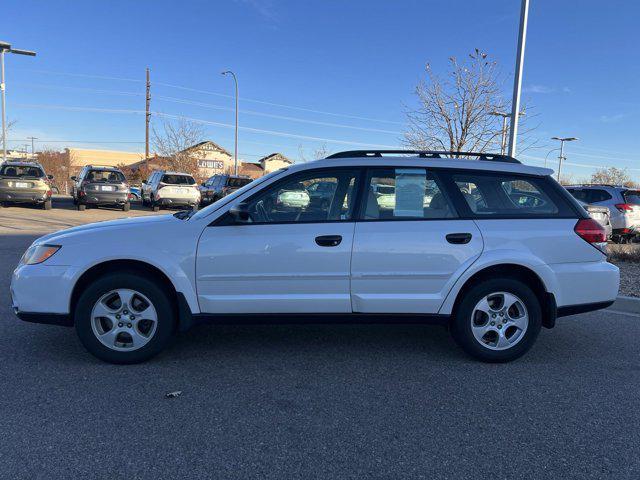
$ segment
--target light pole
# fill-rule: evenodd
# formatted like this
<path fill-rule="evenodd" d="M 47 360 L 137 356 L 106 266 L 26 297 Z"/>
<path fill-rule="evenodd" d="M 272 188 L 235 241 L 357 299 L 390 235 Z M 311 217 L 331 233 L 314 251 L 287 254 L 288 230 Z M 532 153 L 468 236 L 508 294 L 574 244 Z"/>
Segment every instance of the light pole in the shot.
<path fill-rule="evenodd" d="M 35 56 L 36 52 L 25 50 L 13 49 L 9 43 L 3 42 L 0 41 L 0 85 L 2 105 L 2 133 L 3 155 L 3 161 L 7 160 L 6 151 L 6 108 L 5 101 L 6 103 L 5 92 L 6 88 L 5 83 L 5 68 L 4 61 L 5 53 L 12 53 L 22 55 Z"/>
<path fill-rule="evenodd" d="M 34 140 L 38 139 L 37 137 L 29 136 L 31 137 L 27 137 L 27 139 L 31 140 L 31 145 L 32 155 L 35 159 L 35 151 L 34 144 Z"/>
<path fill-rule="evenodd" d="M 551 150 L 546 154 L 544 162 L 544 166 L 546 169 L 547 165 L 548 157 L 552 152 L 559 150 L 559 148 L 555 148 Z"/>
<path fill-rule="evenodd" d="M 556 140 L 560 141 L 560 145 L 559 164 L 558 168 L 557 177 L 558 182 L 560 182 L 560 178 L 562 165 L 562 161 L 565 159 L 563 155 L 564 149 L 564 142 L 575 141 L 579 139 L 575 137 L 552 137 L 552 140 Z"/>
<path fill-rule="evenodd" d="M 520 22 L 517 51 L 516 66 L 514 77 L 514 83 L 512 103 L 510 138 L 509 139 L 509 156 L 514 157 L 516 153 L 516 148 L 518 128 L 518 113 L 520 110 L 520 100 L 522 77 L 528 16 L 529 0 L 522 0 L 521 9 Z"/>
<path fill-rule="evenodd" d="M 507 118 L 511 118 L 511 114 L 498 111 L 493 111 L 488 114 L 493 116 L 497 116 L 502 117 L 502 127 L 501 150 L 501 154 L 504 155 L 506 150 L 507 128 Z M 519 112 L 519 116 L 525 115 L 525 112 Z"/>
<path fill-rule="evenodd" d="M 238 83 L 236 75 L 231 71 L 225 71 L 221 74 L 225 76 L 229 74 L 233 77 L 235 85 L 235 136 L 234 159 L 234 175 L 238 175 Z"/>

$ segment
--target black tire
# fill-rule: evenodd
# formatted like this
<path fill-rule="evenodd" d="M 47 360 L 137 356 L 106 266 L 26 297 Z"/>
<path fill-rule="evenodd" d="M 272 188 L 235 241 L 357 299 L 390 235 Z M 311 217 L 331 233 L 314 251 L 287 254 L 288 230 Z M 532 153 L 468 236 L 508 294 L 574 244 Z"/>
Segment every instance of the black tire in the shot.
<path fill-rule="evenodd" d="M 495 363 L 512 361 L 524 355 L 533 345 L 540 331 L 542 324 L 542 313 L 540 301 L 532 290 L 520 280 L 513 278 L 501 278 L 481 281 L 468 290 L 457 307 L 451 320 L 451 333 L 454 339 L 465 352 L 478 360 Z M 528 326 L 522 338 L 511 347 L 504 350 L 492 350 L 480 343 L 473 335 L 471 324 L 471 316 L 476 305 L 482 298 L 495 292 L 505 292 L 514 294 L 525 304 L 529 318 Z"/>
<path fill-rule="evenodd" d="M 155 356 L 168 346 L 172 339 L 176 330 L 176 321 L 175 306 L 170 299 L 170 293 L 161 285 L 145 274 L 129 271 L 120 271 L 106 274 L 89 284 L 81 294 L 75 307 L 74 314 L 75 329 L 80 340 L 87 350 L 97 358 L 106 362 L 117 364 L 131 364 L 143 362 Z M 94 305 L 102 296 L 110 291 L 119 288 L 125 288 L 137 290 L 144 295 L 154 304 L 158 317 L 158 322 L 155 334 L 147 344 L 137 350 L 129 351 L 121 351 L 113 350 L 102 344 L 94 334 L 91 324 L 91 313 Z"/>
<path fill-rule="evenodd" d="M 129 202 L 124 203 L 122 209 L 125 213 L 126 212 L 130 211 L 130 208 L 131 206 Z"/>
<path fill-rule="evenodd" d="M 85 211 L 86 209 L 86 205 L 81 203 L 78 203 L 77 206 L 77 210 L 80 211 Z"/>
<path fill-rule="evenodd" d="M 51 199 L 49 199 L 44 202 L 43 201 L 42 208 L 45 210 L 51 210 L 52 208 L 52 203 Z"/>
<path fill-rule="evenodd" d="M 160 210 L 160 205 L 158 204 L 153 200 L 151 200 L 150 206 L 152 210 L 152 211 L 157 212 Z"/>

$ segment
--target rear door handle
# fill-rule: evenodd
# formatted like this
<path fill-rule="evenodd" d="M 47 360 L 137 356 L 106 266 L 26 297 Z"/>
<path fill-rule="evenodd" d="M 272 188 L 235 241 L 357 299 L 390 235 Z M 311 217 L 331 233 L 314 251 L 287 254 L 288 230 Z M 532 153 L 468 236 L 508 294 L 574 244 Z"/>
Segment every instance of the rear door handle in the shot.
<path fill-rule="evenodd" d="M 319 236 L 315 238 L 315 242 L 320 246 L 327 247 L 334 247 L 340 244 L 342 240 L 342 236 L 338 235 L 326 235 L 324 236 Z"/>
<path fill-rule="evenodd" d="M 470 242 L 472 238 L 472 234 L 470 233 L 452 233 L 446 235 L 446 239 L 449 243 L 454 244 L 466 244 Z"/>

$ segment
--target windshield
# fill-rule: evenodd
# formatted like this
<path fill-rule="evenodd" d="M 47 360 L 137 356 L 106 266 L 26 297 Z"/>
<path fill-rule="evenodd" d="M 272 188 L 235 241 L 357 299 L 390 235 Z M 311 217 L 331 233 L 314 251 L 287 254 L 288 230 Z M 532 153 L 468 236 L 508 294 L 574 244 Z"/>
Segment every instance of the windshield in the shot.
<path fill-rule="evenodd" d="M 166 174 L 161 178 L 161 183 L 169 184 L 174 185 L 193 185 L 196 183 L 193 177 L 186 175 Z"/>
<path fill-rule="evenodd" d="M 5 165 L 0 168 L 0 176 L 15 178 L 41 178 L 45 176 L 41 168 L 33 166 Z"/>
<path fill-rule="evenodd" d="M 90 170 L 86 176 L 85 181 L 89 182 L 110 183 L 124 183 L 125 181 L 124 175 L 120 171 L 106 170 Z"/>
<path fill-rule="evenodd" d="M 261 184 L 283 173 L 288 169 L 284 168 L 270 173 L 251 182 L 239 189 L 204 208 L 198 211 L 191 216 L 195 219 L 198 219 L 206 217 L 212 212 L 216 210 L 221 206 L 232 201 L 242 195 L 246 192 L 257 187 Z"/>
<path fill-rule="evenodd" d="M 227 184 L 230 187 L 236 188 L 237 187 L 241 187 L 246 185 L 252 181 L 252 179 L 248 178 L 229 178 Z"/>

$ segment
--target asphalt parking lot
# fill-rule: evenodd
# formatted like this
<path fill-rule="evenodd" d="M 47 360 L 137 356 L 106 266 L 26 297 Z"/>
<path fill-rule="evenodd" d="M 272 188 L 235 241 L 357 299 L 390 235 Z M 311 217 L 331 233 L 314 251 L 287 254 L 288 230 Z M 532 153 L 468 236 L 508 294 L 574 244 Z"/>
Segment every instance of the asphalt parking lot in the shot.
<path fill-rule="evenodd" d="M 11 272 L 24 250 L 39 235 L 76 224 L 153 212 L 135 207 L 129 212 L 102 210 L 75 211 L 67 199 L 55 198 L 53 211 L 14 207 L 0 209 L 0 471 L 3 478 L 215 478 L 234 479 L 263 478 L 455 478 L 636 479 L 640 477 L 640 317 L 604 311 L 560 319 L 555 330 L 543 330 L 533 350 L 521 360 L 507 365 L 485 365 L 466 358 L 440 326 L 201 326 L 179 337 L 172 348 L 147 364 L 117 367 L 97 361 L 82 348 L 72 329 L 20 322 L 11 312 L 8 288 Z M 180 390 L 181 397 L 166 399 L 165 393 Z"/>

